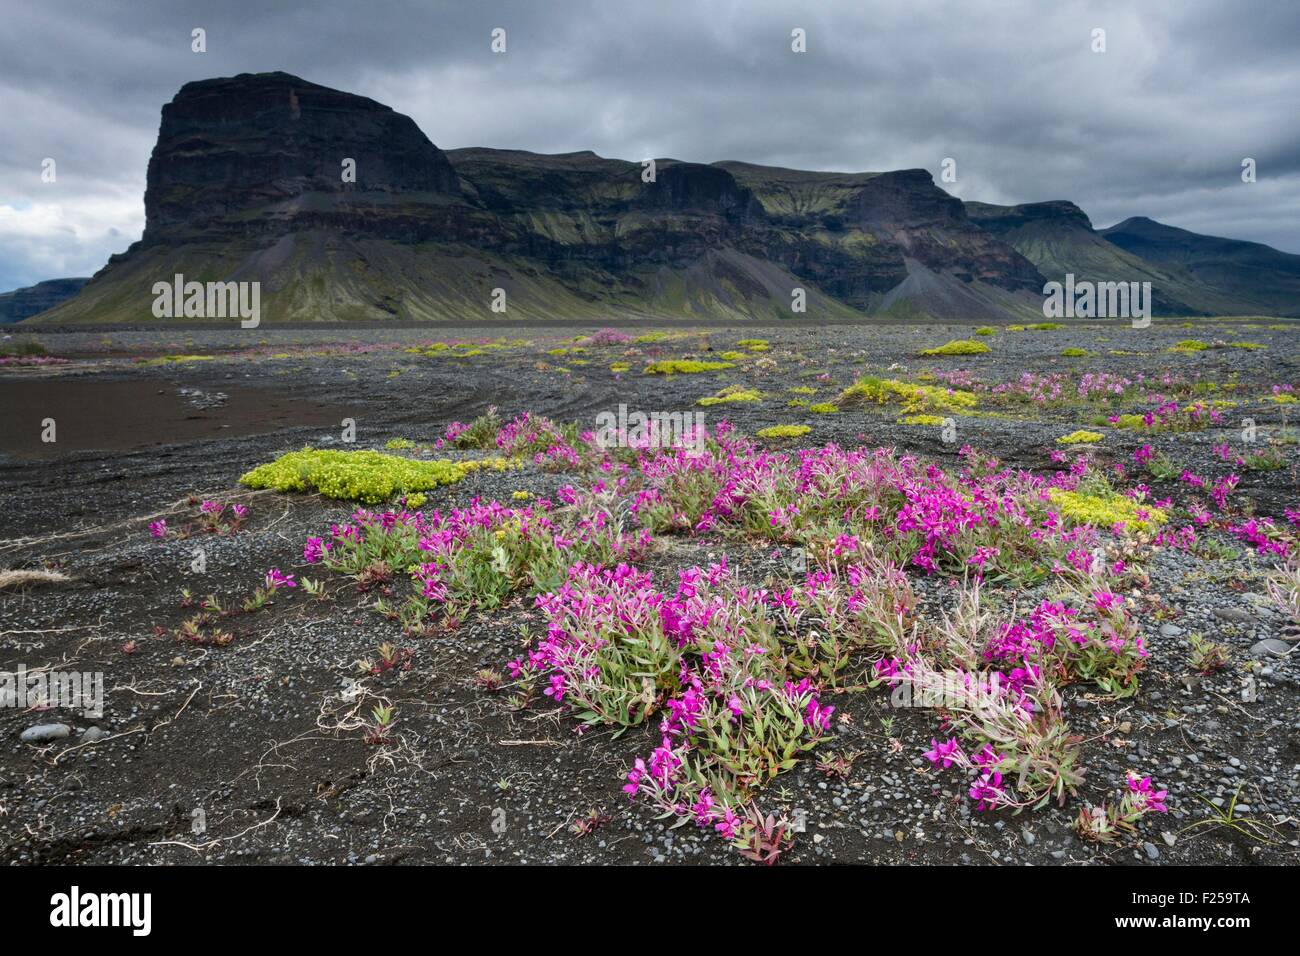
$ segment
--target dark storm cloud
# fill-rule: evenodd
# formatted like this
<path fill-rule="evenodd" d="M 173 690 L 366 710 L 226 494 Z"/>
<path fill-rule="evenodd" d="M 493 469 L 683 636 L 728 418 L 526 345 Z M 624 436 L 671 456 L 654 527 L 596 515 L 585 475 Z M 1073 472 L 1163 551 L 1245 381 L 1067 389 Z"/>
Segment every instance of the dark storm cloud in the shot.
<path fill-rule="evenodd" d="M 5 29 L 0 35 L 0 100 L 7 104 L 0 158 L 0 289 L 59 275 L 88 274 L 142 231 L 144 173 L 162 105 L 189 79 L 277 69 L 374 98 L 410 115 L 437 145 L 519 147 L 545 152 L 587 149 L 624 158 L 736 159 L 806 168 L 855 170 L 924 167 L 937 174 L 944 157 L 956 159 L 958 181 L 945 187 L 963 198 L 999 202 L 1073 198 L 1102 226 L 1133 215 L 1300 251 L 1300 134 L 1293 119 L 1300 77 L 1293 41 L 1300 35 L 1300 4 L 1199 0 L 1165 3 L 865 3 L 860 0 L 819 0 L 807 3 L 591 0 L 560 2 L 174 2 L 20 3 L 4 0 Z M 495 26 L 507 29 L 508 53 L 492 55 L 488 35 Z M 58 182 L 41 183 L 39 166 L 45 156 L 57 160 Z M 1258 161 L 1259 182 L 1240 182 L 1242 157 Z M 190 30 L 207 30 L 208 53 L 190 52 Z M 790 30 L 807 30 L 808 53 L 791 53 Z M 1092 29 L 1106 29 L 1107 52 L 1090 51 Z"/>

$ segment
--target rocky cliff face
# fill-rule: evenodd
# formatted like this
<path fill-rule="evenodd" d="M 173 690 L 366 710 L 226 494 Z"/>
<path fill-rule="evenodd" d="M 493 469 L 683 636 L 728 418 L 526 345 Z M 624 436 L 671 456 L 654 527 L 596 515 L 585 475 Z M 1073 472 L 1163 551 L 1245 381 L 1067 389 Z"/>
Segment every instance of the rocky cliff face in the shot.
<path fill-rule="evenodd" d="M 145 241 L 157 240 L 176 230 L 189 231 L 234 220 L 248 222 L 246 213 L 313 196 L 363 199 L 412 193 L 459 195 L 459 180 L 444 154 L 432 144 L 411 119 L 371 100 L 309 83 L 281 72 L 187 83 L 163 110 L 159 137 L 148 166 Z M 355 182 L 344 182 L 344 160 L 355 162 Z"/>
<path fill-rule="evenodd" d="M 642 181 L 642 163 L 605 159 L 588 152 L 546 156 L 521 151 L 480 149 L 440 151 L 410 119 L 379 103 L 278 72 L 188 83 L 163 110 L 160 134 L 148 168 L 144 239 L 98 273 L 81 294 L 49 316 L 50 321 L 149 321 L 152 284 L 179 272 L 199 278 L 261 281 L 264 320 L 488 319 L 493 288 L 506 289 L 509 317 L 573 319 L 631 316 L 735 320 L 791 318 L 792 291 L 805 289 L 809 318 L 862 319 L 884 311 L 917 317 L 989 319 L 1037 312 L 1043 277 L 1032 262 L 972 216 L 922 170 L 854 174 L 807 172 L 727 162 L 708 165 L 660 158 L 653 182 Z M 356 182 L 342 177 L 344 159 L 355 160 Z"/>

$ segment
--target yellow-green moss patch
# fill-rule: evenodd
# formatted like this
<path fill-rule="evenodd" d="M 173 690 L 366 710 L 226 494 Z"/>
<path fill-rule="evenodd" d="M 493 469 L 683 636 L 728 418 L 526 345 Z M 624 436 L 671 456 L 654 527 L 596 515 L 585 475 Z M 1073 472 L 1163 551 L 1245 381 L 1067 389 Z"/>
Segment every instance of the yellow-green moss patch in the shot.
<path fill-rule="evenodd" d="M 1060 437 L 1056 439 L 1057 443 L 1064 444 L 1095 443 L 1102 441 L 1104 437 L 1102 433 L 1081 429 Z"/>
<path fill-rule="evenodd" d="M 738 386 L 731 386 L 721 390 L 713 395 L 699 399 L 696 404 L 706 407 L 719 404 L 734 403 L 759 402 L 762 398 L 762 394 L 758 390 L 745 388 Z"/>
<path fill-rule="evenodd" d="M 1168 517 L 1163 510 L 1143 505 L 1121 495 L 1111 494 L 1107 496 L 1086 494 L 1054 488 L 1049 490 L 1049 496 L 1064 518 L 1077 525 L 1082 524 L 1111 528 L 1121 523 L 1125 530 L 1144 531 L 1165 523 Z"/>
<path fill-rule="evenodd" d="M 923 350 L 921 354 L 925 356 L 954 356 L 971 355 L 987 353 L 991 351 L 990 347 L 983 343 L 968 339 L 966 340 L 952 340 L 941 346 Z"/>
<path fill-rule="evenodd" d="M 764 428 L 757 431 L 756 436 L 767 439 L 784 439 L 800 437 L 807 434 L 811 431 L 811 427 L 806 425 L 778 425 Z"/>
<path fill-rule="evenodd" d="M 734 363 L 728 362 L 710 362 L 694 360 L 661 360 L 650 363 L 645 370 L 646 374 L 692 374 L 729 369 L 734 367 Z"/>
<path fill-rule="evenodd" d="M 396 495 L 428 490 L 460 481 L 467 475 L 480 469 L 504 470 L 517 467 L 515 463 L 501 458 L 456 462 L 445 460 L 420 461 L 368 450 L 305 450 L 286 454 L 243 475 L 239 481 L 250 488 L 292 492 L 316 491 L 326 497 L 375 504 L 393 499 Z"/>

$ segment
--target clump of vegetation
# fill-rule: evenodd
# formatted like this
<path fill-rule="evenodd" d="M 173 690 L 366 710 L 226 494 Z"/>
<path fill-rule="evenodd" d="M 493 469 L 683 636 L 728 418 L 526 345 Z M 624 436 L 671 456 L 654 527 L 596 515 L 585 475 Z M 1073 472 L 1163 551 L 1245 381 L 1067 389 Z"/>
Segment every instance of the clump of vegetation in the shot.
<path fill-rule="evenodd" d="M 1022 332 L 1026 330 L 1026 326 L 1019 324 L 1015 324 L 1007 326 L 1007 332 Z"/>
<path fill-rule="evenodd" d="M 1059 437 L 1056 441 L 1060 444 L 1066 444 L 1095 443 L 1103 440 L 1104 435 L 1100 433 L 1083 429 L 1079 429 L 1069 434 Z"/>
<path fill-rule="evenodd" d="M 577 339 L 581 344 L 595 346 L 618 345 L 624 345 L 632 342 L 634 337 L 615 328 L 603 328 L 588 336 L 582 336 Z"/>
<path fill-rule="evenodd" d="M 412 346 L 404 349 L 404 352 L 425 357 L 434 357 L 442 353 L 451 349 L 450 344 L 443 342 L 433 342 L 422 345 Z"/>
<path fill-rule="evenodd" d="M 812 395 L 816 393 L 816 389 L 808 386 L 796 386 L 788 389 L 790 393 L 798 395 Z"/>
<path fill-rule="evenodd" d="M 1076 347 L 1069 347 L 1061 351 L 1063 352 L 1060 354 L 1064 357 L 1085 357 L 1091 354 L 1087 349 Z"/>
<path fill-rule="evenodd" d="M 761 352 L 769 350 L 770 346 L 769 341 L 762 339 L 744 339 L 737 342 L 737 346 L 748 350 L 752 352 Z"/>
<path fill-rule="evenodd" d="M 1262 344 L 1248 341 L 1241 341 L 1229 343 L 1229 347 L 1249 350 L 1262 350 L 1267 348 L 1267 346 Z"/>
<path fill-rule="evenodd" d="M 1107 424 L 1120 429 L 1153 432 L 1180 432 L 1201 430 L 1222 422 L 1222 415 L 1219 409 L 1231 407 L 1236 403 L 1225 400 L 1217 400 L 1210 402 L 1195 402 L 1181 407 L 1177 401 L 1169 400 L 1142 414 L 1129 413 L 1103 417 L 1094 424 Z"/>
<path fill-rule="evenodd" d="M 761 401 L 762 393 L 755 389 L 748 389 L 737 385 L 733 385 L 722 389 L 713 395 L 699 399 L 696 404 L 707 407 L 720 404 L 735 403 L 748 403 Z"/>
<path fill-rule="evenodd" d="M 1199 634 L 1194 634 L 1189 638 L 1190 648 L 1189 663 L 1193 672 L 1201 675 L 1206 676 L 1225 667 L 1229 660 L 1229 649 L 1226 645 L 1209 641 Z"/>
<path fill-rule="evenodd" d="M 704 372 L 725 370 L 735 367 L 733 362 L 718 362 L 691 360 L 660 360 L 650 363 L 645 370 L 645 374 L 696 374 Z"/>
<path fill-rule="evenodd" d="M 1270 445 L 1258 451 L 1251 451 L 1242 456 L 1243 465 L 1249 471 L 1278 471 L 1286 467 L 1287 461 L 1285 454 L 1277 447 Z"/>
<path fill-rule="evenodd" d="M 610 365 L 609 369 L 612 373 L 621 374 L 630 371 L 631 367 L 629 363 L 625 362 L 615 362 Z"/>
<path fill-rule="evenodd" d="M 745 360 L 748 356 L 748 353 L 731 350 L 720 353 L 720 358 L 726 361 L 736 362 Z"/>
<path fill-rule="evenodd" d="M 402 437 L 397 437 L 388 440 L 385 444 L 385 448 L 391 450 L 409 450 L 417 447 L 416 443 L 409 439 Z"/>
<path fill-rule="evenodd" d="M 450 423 L 443 438 L 455 447 L 461 449 L 488 449 L 496 447 L 496 438 L 502 424 L 497 408 L 491 405 L 484 414 L 477 417 L 467 425 L 457 422 Z"/>
<path fill-rule="evenodd" d="M 249 488 L 291 492 L 315 491 L 329 498 L 360 501 L 371 505 L 391 500 L 397 495 L 428 490 L 460 481 L 467 475 L 484 467 L 499 471 L 515 466 L 505 459 L 456 462 L 445 460 L 420 461 L 373 451 L 317 450 L 306 448 L 301 451 L 286 454 L 243 475 L 239 481 Z"/>
<path fill-rule="evenodd" d="M 1146 506 L 1139 502 L 1107 490 L 1097 493 L 1087 493 L 1054 488 L 1049 490 L 1049 498 L 1065 518 L 1076 525 L 1089 525 L 1110 528 L 1122 525 L 1125 530 L 1146 531 L 1167 521 L 1167 515 L 1163 510 Z"/>
<path fill-rule="evenodd" d="M 138 364 L 150 366 L 185 363 L 212 360 L 215 356 L 198 354 L 173 354 L 138 360 Z"/>
<path fill-rule="evenodd" d="M 925 356 L 961 356 L 987 353 L 992 350 L 984 343 L 968 339 L 966 340 L 952 340 L 941 346 L 924 350 L 920 353 Z"/>
<path fill-rule="evenodd" d="M 1203 351 L 1211 348 L 1208 344 L 1202 341 L 1193 339 L 1187 339 L 1179 342 L 1169 348 L 1168 351 L 1178 353 L 1191 353 Z"/>
<path fill-rule="evenodd" d="M 1064 323 L 1052 322 L 1040 322 L 1028 325 L 1027 328 L 1034 331 L 1051 331 L 1065 328 Z"/>
<path fill-rule="evenodd" d="M 808 411 L 818 414 L 832 414 L 837 413 L 840 409 L 836 404 L 829 402 L 815 403 L 808 406 Z"/>
<path fill-rule="evenodd" d="M 1171 480 L 1179 477 L 1183 470 L 1169 455 L 1162 451 L 1156 451 L 1149 445 L 1144 445 L 1133 454 L 1134 462 L 1146 471 L 1149 475 L 1158 480 Z"/>
<path fill-rule="evenodd" d="M 1129 770 L 1128 777 L 1128 789 L 1117 802 L 1104 802 L 1099 806 L 1084 806 L 1073 824 L 1073 830 L 1080 839 L 1091 842 L 1110 843 L 1118 842 L 1124 835 L 1131 835 L 1137 832 L 1138 823 L 1150 812 L 1168 812 L 1164 802 L 1168 791 L 1158 790 L 1152 785 L 1150 777 L 1141 777 Z"/>
<path fill-rule="evenodd" d="M 996 328 L 989 326 L 982 326 L 974 330 L 974 334 L 983 337 L 992 336 L 996 334 Z"/>
<path fill-rule="evenodd" d="M 9 343 L 0 344 L 0 356 L 11 357 L 36 356 L 49 355 L 47 348 L 35 338 L 25 337 Z"/>
<path fill-rule="evenodd" d="M 874 377 L 865 377 L 843 391 L 839 398 L 839 404 L 870 403 L 880 404 L 895 403 L 903 404 L 905 412 L 948 411 L 958 412 L 975 408 L 979 402 L 977 396 L 971 392 Z"/>
<path fill-rule="evenodd" d="M 932 414 L 917 414 L 915 415 L 906 416 L 901 420 L 904 424 L 920 426 L 929 426 L 940 427 L 944 425 L 947 420 L 943 417 Z"/>
<path fill-rule="evenodd" d="M 768 439 L 787 439 L 800 437 L 807 434 L 811 431 L 811 427 L 806 425 L 778 425 L 761 429 L 756 432 L 758 437 Z"/>

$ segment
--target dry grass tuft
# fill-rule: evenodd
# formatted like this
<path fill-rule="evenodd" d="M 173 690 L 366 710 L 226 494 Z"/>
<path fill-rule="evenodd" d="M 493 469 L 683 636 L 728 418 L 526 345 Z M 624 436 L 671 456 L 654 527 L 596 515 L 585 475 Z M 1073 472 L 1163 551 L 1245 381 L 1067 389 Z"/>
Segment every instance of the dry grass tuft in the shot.
<path fill-rule="evenodd" d="M 67 575 L 57 572 L 38 570 L 0 570 L 0 590 L 15 589 L 28 586 L 48 585 L 65 583 L 71 580 Z"/>

